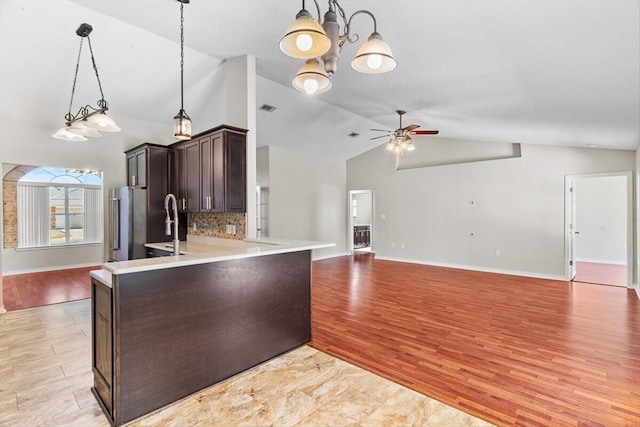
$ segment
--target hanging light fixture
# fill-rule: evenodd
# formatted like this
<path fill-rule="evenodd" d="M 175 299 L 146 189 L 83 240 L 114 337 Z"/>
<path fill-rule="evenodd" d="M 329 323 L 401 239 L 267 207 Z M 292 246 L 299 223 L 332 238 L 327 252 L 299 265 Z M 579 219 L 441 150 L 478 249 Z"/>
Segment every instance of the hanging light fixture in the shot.
<path fill-rule="evenodd" d="M 110 117 L 107 116 L 106 112 L 109 108 L 104 96 L 95 60 L 89 35 L 93 30 L 91 25 L 83 22 L 76 31 L 76 34 L 81 37 L 77 62 L 74 77 L 68 113 L 64 116 L 65 120 L 65 126 L 52 135 L 54 138 L 69 141 L 86 141 L 88 137 L 98 137 L 102 136 L 100 131 L 107 132 L 117 132 L 121 130 Z M 93 68 L 95 72 L 101 97 L 97 102 L 97 108 L 88 105 L 81 107 L 76 115 L 71 114 L 72 109 L 83 44 L 85 37 L 89 46 Z"/>
<path fill-rule="evenodd" d="M 377 23 L 373 14 L 366 10 L 359 10 L 352 14 L 348 20 L 344 11 L 337 0 L 329 0 L 329 10 L 325 13 L 323 22 L 320 26 L 320 10 L 317 0 L 313 0 L 318 14 L 318 21 L 313 20 L 312 16 L 305 8 L 305 0 L 302 0 L 302 10 L 296 15 L 296 19 L 289 27 L 286 34 L 280 41 L 280 48 L 285 54 L 294 58 L 307 60 L 292 82 L 293 86 L 300 91 L 312 94 L 327 91 L 331 86 L 331 78 L 336 72 L 342 46 L 346 43 L 355 43 L 360 39 L 358 35 L 351 32 L 351 21 L 357 14 L 367 14 L 373 19 L 374 30 L 365 44 L 361 46 L 351 63 L 352 68 L 359 72 L 369 74 L 378 74 L 388 72 L 394 69 L 397 64 L 388 45 L 383 41 L 382 37 L 377 31 Z M 338 22 L 338 13 L 342 18 L 345 30 L 340 35 L 340 26 Z M 320 72 L 321 68 L 318 57 L 322 59 L 324 72 Z"/>
<path fill-rule="evenodd" d="M 183 10 L 184 4 L 190 3 L 190 0 L 177 0 L 180 4 L 180 30 L 181 38 L 180 36 L 181 58 L 180 65 L 181 105 L 179 112 L 173 119 L 173 137 L 179 140 L 191 140 L 191 120 L 184 109 L 184 87 L 183 83 L 184 77 L 184 19 Z"/>

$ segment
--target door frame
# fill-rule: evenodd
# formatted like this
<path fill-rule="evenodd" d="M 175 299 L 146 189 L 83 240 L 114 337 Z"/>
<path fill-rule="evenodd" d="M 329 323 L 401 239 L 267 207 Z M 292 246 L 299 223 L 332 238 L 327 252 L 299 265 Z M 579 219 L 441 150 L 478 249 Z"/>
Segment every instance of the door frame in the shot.
<path fill-rule="evenodd" d="M 626 234 L 627 281 L 626 288 L 634 288 L 633 279 L 635 267 L 634 262 L 634 249 L 635 249 L 633 229 L 634 229 L 633 176 L 633 171 L 587 174 L 565 175 L 565 277 L 567 281 L 571 281 L 575 266 L 574 252 L 575 236 L 575 231 L 573 228 L 573 222 L 575 218 L 572 189 L 575 179 L 582 178 L 594 178 L 601 177 L 622 176 L 626 177 L 627 209 Z"/>
<path fill-rule="evenodd" d="M 347 209 L 347 215 L 348 219 L 347 224 L 348 225 L 347 232 L 347 245 L 348 254 L 353 255 L 354 251 L 353 227 L 354 227 L 352 211 L 352 205 L 353 197 L 358 194 L 371 194 L 371 213 L 370 236 L 370 243 L 371 253 L 375 252 L 374 247 L 375 236 L 374 229 L 375 228 L 374 224 L 376 216 L 375 211 L 375 190 L 351 190 L 348 192 Z"/>

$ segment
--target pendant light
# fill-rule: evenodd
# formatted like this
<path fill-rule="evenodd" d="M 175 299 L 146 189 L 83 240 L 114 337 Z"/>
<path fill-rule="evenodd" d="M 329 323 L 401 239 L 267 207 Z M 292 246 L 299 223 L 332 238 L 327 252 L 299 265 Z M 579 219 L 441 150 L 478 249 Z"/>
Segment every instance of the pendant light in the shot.
<path fill-rule="evenodd" d="M 180 30 L 181 36 L 180 40 L 181 52 L 180 70 L 181 94 L 181 107 L 177 115 L 173 119 L 173 137 L 179 140 L 191 140 L 191 120 L 184 109 L 184 87 L 183 83 L 184 77 L 184 21 L 183 8 L 185 3 L 188 4 L 191 0 L 177 0 L 180 4 Z"/>
<path fill-rule="evenodd" d="M 72 88 L 68 113 L 65 116 L 65 126 L 52 135 L 53 138 L 69 141 L 86 141 L 88 137 L 98 137 L 102 136 L 100 132 L 117 132 L 121 130 L 110 117 L 107 116 L 108 104 L 104 97 L 96 63 L 93 52 L 90 37 L 89 36 L 93 29 L 91 25 L 83 22 L 76 31 L 76 34 L 81 37 L 79 50 Z M 101 98 L 97 103 L 97 108 L 89 105 L 80 108 L 77 114 L 72 114 L 72 109 L 83 44 L 85 38 L 87 39 L 93 67 L 99 87 Z"/>

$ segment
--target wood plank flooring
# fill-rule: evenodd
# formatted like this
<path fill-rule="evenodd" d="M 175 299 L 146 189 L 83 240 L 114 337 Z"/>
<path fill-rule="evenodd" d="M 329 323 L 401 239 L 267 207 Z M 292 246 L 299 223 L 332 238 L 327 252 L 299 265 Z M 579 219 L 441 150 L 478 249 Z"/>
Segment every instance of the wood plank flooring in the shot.
<path fill-rule="evenodd" d="M 313 347 L 498 425 L 537 426 L 639 426 L 640 422 L 640 326 L 639 301 L 634 291 L 624 288 L 526 278 L 393 262 L 360 256 L 328 259 L 313 263 Z"/>
<path fill-rule="evenodd" d="M 578 261 L 576 264 L 576 276 L 573 281 L 580 282 L 627 287 L 627 266 L 624 265 L 597 263 Z"/>
<path fill-rule="evenodd" d="M 87 298 L 91 297 L 89 271 L 99 269 L 100 266 L 23 274 L 3 276 L 3 294 L 5 309 L 9 311 L 41 306 Z"/>

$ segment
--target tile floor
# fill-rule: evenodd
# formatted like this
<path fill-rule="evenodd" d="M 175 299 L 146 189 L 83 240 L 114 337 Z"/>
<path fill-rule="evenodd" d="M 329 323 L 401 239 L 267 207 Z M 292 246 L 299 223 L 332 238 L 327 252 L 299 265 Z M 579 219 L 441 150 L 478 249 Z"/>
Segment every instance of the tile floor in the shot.
<path fill-rule="evenodd" d="M 486 422 L 309 347 L 304 346 L 193 395 L 183 400 L 133 422 L 131 426 L 257 426 L 268 425 L 291 426 L 403 425 L 430 426 L 492 426 Z M 92 382 L 90 347 L 90 308 L 89 299 L 11 312 L 0 315 L 0 426 L 109 426 L 90 390 Z"/>

